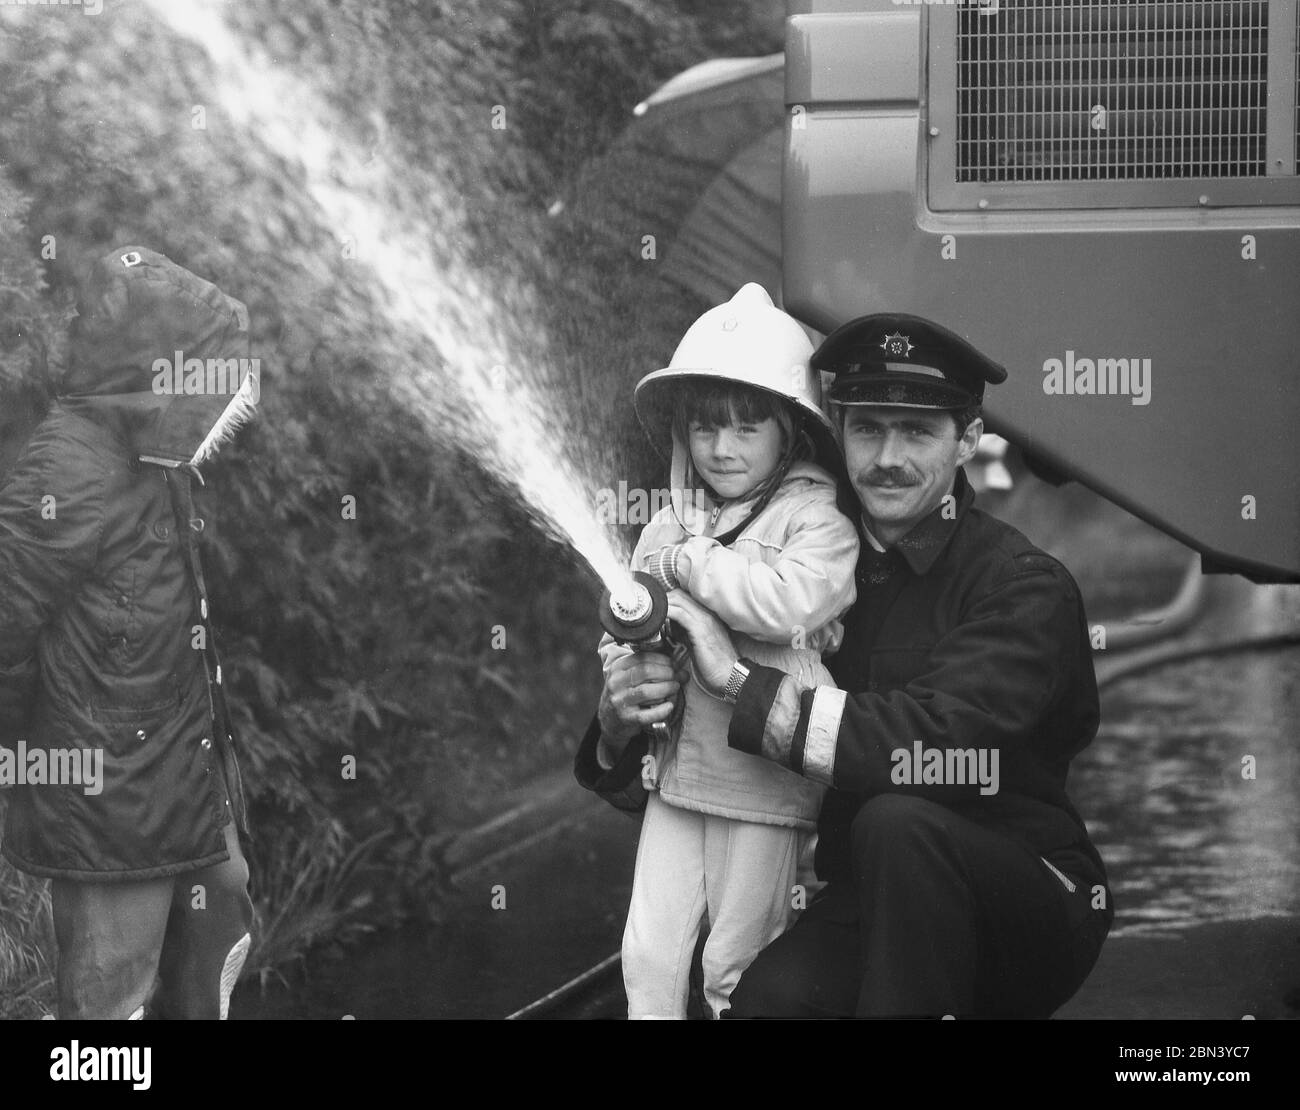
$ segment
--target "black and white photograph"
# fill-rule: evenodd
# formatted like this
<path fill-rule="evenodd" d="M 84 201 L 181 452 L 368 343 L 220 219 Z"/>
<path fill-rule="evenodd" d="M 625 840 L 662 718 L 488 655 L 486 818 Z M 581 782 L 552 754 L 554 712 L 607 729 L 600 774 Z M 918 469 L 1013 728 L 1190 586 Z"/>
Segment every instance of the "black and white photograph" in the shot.
<path fill-rule="evenodd" d="M 1300 1010 L 1300 0 L 0 0 L 0 1018 L 43 1038 L 12 1051 L 46 1090 L 85 1080 L 157 1092 L 194 1040 L 165 1026 L 89 1026 L 88 1021 L 223 1020 L 333 1029 L 319 1054 L 377 1022 L 605 1022 L 604 1055 L 623 1054 L 620 1020 L 873 1019 L 879 1059 L 895 1037 L 991 1044 L 1008 1020 L 1046 1054 L 1070 1043 L 1098 1091 L 1259 1085 L 1284 1074 L 1251 1049 Z M 280 1036 L 239 1038 L 267 1054 Z"/>

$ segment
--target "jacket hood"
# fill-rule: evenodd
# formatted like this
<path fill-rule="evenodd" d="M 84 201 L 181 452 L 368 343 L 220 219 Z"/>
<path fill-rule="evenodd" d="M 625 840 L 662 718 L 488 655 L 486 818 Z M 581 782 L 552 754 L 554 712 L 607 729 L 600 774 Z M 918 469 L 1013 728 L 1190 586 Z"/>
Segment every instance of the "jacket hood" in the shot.
<path fill-rule="evenodd" d="M 63 406 L 114 431 L 140 459 L 170 466 L 198 465 L 207 460 L 251 416 L 260 397 L 260 365 L 250 354 L 249 316 L 245 305 L 159 253 L 137 246 L 125 246 L 97 260 L 80 287 L 77 318 L 72 323 L 68 370 L 57 391 Z"/>

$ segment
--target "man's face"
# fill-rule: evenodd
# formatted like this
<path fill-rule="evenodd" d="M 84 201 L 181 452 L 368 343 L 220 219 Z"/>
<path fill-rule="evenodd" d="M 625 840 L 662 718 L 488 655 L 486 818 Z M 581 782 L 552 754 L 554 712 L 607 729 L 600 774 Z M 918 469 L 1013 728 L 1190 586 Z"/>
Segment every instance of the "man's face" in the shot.
<path fill-rule="evenodd" d="M 902 535 L 934 509 L 950 489 L 958 466 L 972 458 L 982 430 L 982 420 L 975 420 L 959 438 L 952 415 L 946 411 L 880 406 L 845 406 L 843 436 L 847 468 L 865 512 L 878 538 L 892 540 Z"/>

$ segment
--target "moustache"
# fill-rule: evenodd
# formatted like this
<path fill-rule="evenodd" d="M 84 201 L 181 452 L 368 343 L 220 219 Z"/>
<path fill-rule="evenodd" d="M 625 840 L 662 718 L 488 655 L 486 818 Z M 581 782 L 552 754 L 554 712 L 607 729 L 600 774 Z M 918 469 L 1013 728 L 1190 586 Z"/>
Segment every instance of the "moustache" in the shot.
<path fill-rule="evenodd" d="M 857 484 L 888 488 L 907 488 L 919 485 L 919 481 L 908 475 L 905 471 L 897 470 L 889 470 L 871 469 L 859 475 L 857 479 Z"/>

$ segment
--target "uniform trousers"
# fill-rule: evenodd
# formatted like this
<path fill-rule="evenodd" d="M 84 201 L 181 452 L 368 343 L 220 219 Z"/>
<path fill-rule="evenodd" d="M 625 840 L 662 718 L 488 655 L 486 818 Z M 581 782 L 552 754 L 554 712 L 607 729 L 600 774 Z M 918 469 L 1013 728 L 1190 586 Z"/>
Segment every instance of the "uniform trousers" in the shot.
<path fill-rule="evenodd" d="M 790 930 L 757 956 L 731 995 L 728 1017 L 999 1017 L 1046 1018 L 1073 995 L 1094 965 L 1112 918 L 1108 892 L 1053 870 L 1026 845 L 975 823 L 934 802 L 905 795 L 879 795 L 863 804 L 852 824 L 852 877 L 833 880 Z"/>
<path fill-rule="evenodd" d="M 631 902 L 622 945 L 622 960 L 629 1018 L 686 1018 L 690 968 L 701 927 L 709 929 L 702 956 L 705 998 L 714 1017 L 726 1008 L 729 995 L 751 959 L 787 928 L 800 849 L 810 834 L 795 828 L 725 818 L 668 805 L 654 791 L 648 796 L 636 861 Z"/>

